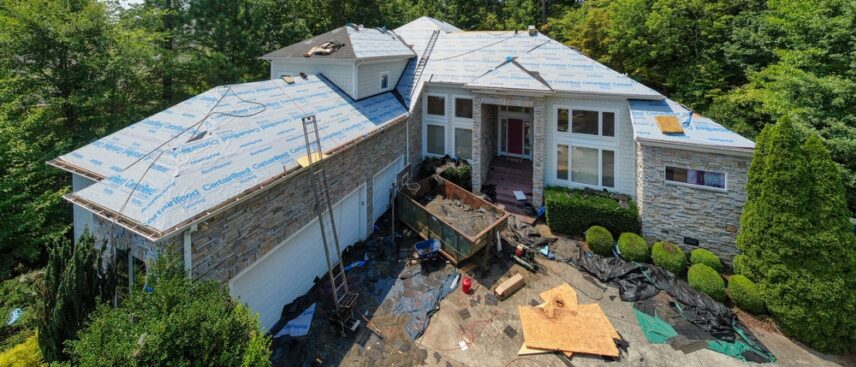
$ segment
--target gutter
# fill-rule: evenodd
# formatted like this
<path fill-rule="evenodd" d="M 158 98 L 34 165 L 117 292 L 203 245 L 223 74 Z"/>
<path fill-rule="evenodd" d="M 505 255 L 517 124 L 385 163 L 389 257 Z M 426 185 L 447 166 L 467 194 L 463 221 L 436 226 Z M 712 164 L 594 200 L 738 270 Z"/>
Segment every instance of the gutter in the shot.
<path fill-rule="evenodd" d="M 683 143 L 653 139 L 640 138 L 636 137 L 635 140 L 641 144 L 659 147 L 667 148 L 688 150 L 707 153 L 712 153 L 734 155 L 748 157 L 752 157 L 754 152 L 754 148 L 744 148 L 721 146 L 698 144 Z"/>

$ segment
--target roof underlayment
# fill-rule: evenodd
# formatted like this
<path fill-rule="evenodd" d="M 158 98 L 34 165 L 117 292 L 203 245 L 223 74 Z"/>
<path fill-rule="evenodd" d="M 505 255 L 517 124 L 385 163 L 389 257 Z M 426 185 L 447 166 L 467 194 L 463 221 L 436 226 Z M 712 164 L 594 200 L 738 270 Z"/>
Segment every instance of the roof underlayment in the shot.
<path fill-rule="evenodd" d="M 527 70 L 518 63 L 513 61 L 509 61 L 501 65 L 495 69 L 481 76 L 466 84 L 466 87 L 476 89 L 510 89 L 524 91 L 547 92 L 553 91 L 538 75 Z"/>
<path fill-rule="evenodd" d="M 107 178 L 71 195 L 70 200 L 94 205 L 114 212 L 157 233 L 162 233 L 259 185 L 299 167 L 297 160 L 305 155 L 305 143 L 301 118 L 311 114 L 316 115 L 323 151 L 327 153 L 367 135 L 393 121 L 406 117 L 407 112 L 392 94 L 388 93 L 357 101 L 353 101 L 324 79 L 311 75 L 305 80 L 297 78 L 293 84 L 275 80 L 219 87 L 192 98 L 59 158 L 65 164 L 95 173 Z"/>
<path fill-rule="evenodd" d="M 262 58 L 267 59 L 281 57 L 301 58 L 314 47 L 328 42 L 341 43 L 342 47 L 328 55 L 312 55 L 311 58 L 330 59 L 363 59 L 393 57 L 411 57 L 415 55 L 413 51 L 402 42 L 394 32 L 375 28 L 361 28 L 351 25 L 346 25 L 297 43 L 288 46 L 266 54 Z"/>
<path fill-rule="evenodd" d="M 644 142 L 664 143 L 750 152 L 754 149 L 754 143 L 749 140 L 706 117 L 696 114 L 674 101 L 667 99 L 655 101 L 647 100 L 628 100 L 635 139 Z M 656 116 L 675 116 L 682 125 L 683 133 L 675 134 L 663 133 L 656 120 Z"/>

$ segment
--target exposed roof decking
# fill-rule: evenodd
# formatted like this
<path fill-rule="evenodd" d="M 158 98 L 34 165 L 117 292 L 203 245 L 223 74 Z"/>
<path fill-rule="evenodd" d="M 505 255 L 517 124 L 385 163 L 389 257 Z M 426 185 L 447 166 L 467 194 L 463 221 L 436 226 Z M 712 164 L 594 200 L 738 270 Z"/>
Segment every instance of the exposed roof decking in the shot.
<path fill-rule="evenodd" d="M 292 58 L 301 58 L 314 47 L 330 41 L 344 45 L 342 47 L 328 55 L 317 54 L 307 58 L 352 60 L 387 57 L 412 57 L 416 54 L 402 42 L 394 32 L 371 28 L 357 29 L 352 26 L 343 26 L 325 33 L 266 54 L 261 58 L 266 59 L 283 57 Z"/>
<path fill-rule="evenodd" d="M 736 151 L 752 152 L 755 145 L 752 141 L 728 129 L 708 118 L 694 113 L 674 101 L 667 99 L 657 101 L 645 100 L 632 100 L 628 101 L 631 120 L 635 137 L 637 141 L 672 144 Z M 682 123 L 683 134 L 666 134 L 662 132 L 656 121 L 656 116 L 674 116 Z"/>
<path fill-rule="evenodd" d="M 281 80 L 275 80 L 222 87 L 218 87 L 59 158 L 72 165 L 101 174 L 107 178 L 75 194 L 76 198 L 114 212 L 155 232 L 164 232 L 200 214 L 208 211 L 275 177 L 299 167 L 298 160 L 305 152 L 301 117 L 310 114 L 317 116 L 324 152 L 329 152 L 375 131 L 392 121 L 405 116 L 407 112 L 390 92 L 359 101 L 352 101 L 324 80 L 315 76 L 308 76 L 307 80 L 297 79 L 290 85 Z M 211 116 L 197 127 L 193 125 L 203 119 L 228 89 L 227 93 Z M 151 154 L 135 164 L 131 164 L 150 150 Z"/>

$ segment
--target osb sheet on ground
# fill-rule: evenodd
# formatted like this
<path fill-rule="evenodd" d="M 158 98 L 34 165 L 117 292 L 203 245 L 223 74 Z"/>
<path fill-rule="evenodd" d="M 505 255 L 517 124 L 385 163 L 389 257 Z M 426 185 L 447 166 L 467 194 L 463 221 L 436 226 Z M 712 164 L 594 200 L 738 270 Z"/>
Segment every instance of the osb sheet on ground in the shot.
<path fill-rule="evenodd" d="M 578 302 L 577 292 L 567 283 L 561 285 L 549 290 L 540 293 L 539 296 L 544 302 L 548 302 L 556 297 L 564 303 L 565 307 L 572 310 L 576 309 Z"/>
<path fill-rule="evenodd" d="M 548 317 L 542 308 L 527 306 L 519 306 L 519 311 L 524 337 L 524 343 L 528 348 L 553 350 L 618 357 L 619 353 L 612 336 L 614 331 L 609 323 L 604 321 L 605 316 L 599 306 L 596 307 L 577 307 L 576 311 L 563 308 L 556 309 L 552 318 Z"/>

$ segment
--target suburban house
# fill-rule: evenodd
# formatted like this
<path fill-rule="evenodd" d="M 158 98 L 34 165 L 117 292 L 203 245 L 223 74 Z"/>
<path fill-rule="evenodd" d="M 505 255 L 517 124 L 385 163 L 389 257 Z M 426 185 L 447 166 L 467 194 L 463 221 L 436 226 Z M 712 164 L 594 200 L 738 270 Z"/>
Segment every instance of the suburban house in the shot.
<path fill-rule="evenodd" d="M 302 117 L 316 115 L 324 152 L 321 163 L 329 178 L 340 241 L 344 247 L 366 238 L 390 204 L 390 188 L 405 166 L 414 172 L 425 157 L 459 156 L 471 162 L 473 191 L 478 193 L 488 184 L 503 185 L 497 174 L 517 175 L 512 189 L 523 192 L 535 207 L 542 204 L 545 186 L 557 185 L 622 193 L 636 198 L 646 238 L 708 248 L 729 259 L 736 254 L 734 243 L 745 198 L 744 188 L 754 143 L 641 84 L 534 30 L 495 32 L 465 32 L 449 24 L 425 16 L 394 30 L 348 25 L 262 56 L 271 64 L 271 80 L 217 87 L 49 162 L 73 175 L 73 192 L 65 196 L 74 206 L 75 237 L 87 227 L 100 238 L 145 262 L 166 245 L 183 250 L 185 268 L 192 277 L 212 278 L 229 284 L 231 293 L 259 313 L 264 327 L 274 326 L 284 306 L 308 290 L 327 269 L 322 250 L 306 156 Z"/>

